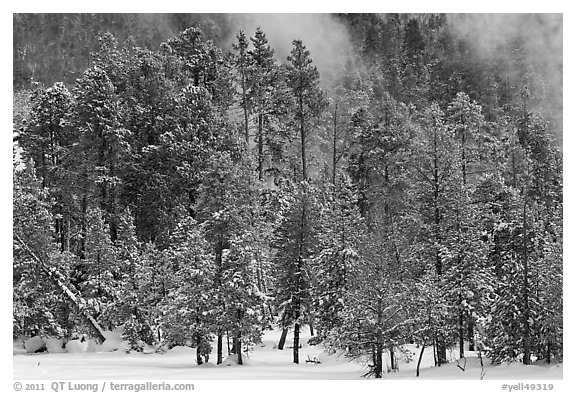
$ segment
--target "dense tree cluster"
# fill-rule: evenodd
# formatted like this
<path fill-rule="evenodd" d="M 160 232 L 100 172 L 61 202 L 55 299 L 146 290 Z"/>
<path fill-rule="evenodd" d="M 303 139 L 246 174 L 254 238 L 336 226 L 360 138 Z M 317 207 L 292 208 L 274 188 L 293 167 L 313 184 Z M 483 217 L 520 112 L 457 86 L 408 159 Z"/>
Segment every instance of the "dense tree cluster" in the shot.
<path fill-rule="evenodd" d="M 494 362 L 562 358 L 562 156 L 530 93 L 529 76 L 504 83 L 498 65 L 472 64 L 465 54 L 467 42 L 456 37 L 442 16 L 391 15 L 386 17 L 342 15 L 359 46 L 330 87 L 325 86 L 304 41 L 294 40 L 289 57 L 279 60 L 261 28 L 251 38 L 239 31 L 231 53 L 225 53 L 197 28 L 188 28 L 152 50 L 103 34 L 88 66 L 73 84 L 60 73 L 64 83 L 32 87 L 30 100 L 16 91 L 14 124 L 20 152 L 14 163 L 14 336 L 38 334 L 68 337 L 94 326 L 85 320 L 89 313 L 106 330 L 121 326 L 134 349 L 188 345 L 197 348 L 197 363 L 207 362 L 213 340 L 217 342 L 218 363 L 223 361 L 224 341 L 239 363 L 265 330 L 276 325 L 283 330 L 280 350 L 290 329 L 294 333 L 293 361 L 298 364 L 300 331 L 305 324 L 314 332 L 314 342 L 369 360 L 369 376 L 383 377 L 383 354 L 388 351 L 393 371 L 403 343 L 433 346 L 437 365 L 447 362 L 447 349 L 484 351 Z M 16 28 L 24 19 L 38 16 L 15 16 Z M 69 34 L 64 25 L 58 37 Z M 84 19 L 70 15 L 70 23 Z"/>

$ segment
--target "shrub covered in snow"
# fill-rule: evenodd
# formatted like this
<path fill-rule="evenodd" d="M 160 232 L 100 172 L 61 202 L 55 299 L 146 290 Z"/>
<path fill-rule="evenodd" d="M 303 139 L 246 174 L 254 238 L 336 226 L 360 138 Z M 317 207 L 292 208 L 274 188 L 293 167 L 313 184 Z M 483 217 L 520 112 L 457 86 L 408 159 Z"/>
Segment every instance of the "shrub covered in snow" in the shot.
<path fill-rule="evenodd" d="M 25 341 L 24 346 L 26 350 L 27 353 L 34 353 L 39 352 L 45 349 L 46 348 L 46 344 L 43 338 L 39 336 L 35 336 Z"/>
<path fill-rule="evenodd" d="M 46 347 L 48 352 L 51 353 L 61 353 L 66 352 L 66 351 L 63 346 L 64 344 L 62 339 L 55 338 L 51 338 L 46 340 Z"/>

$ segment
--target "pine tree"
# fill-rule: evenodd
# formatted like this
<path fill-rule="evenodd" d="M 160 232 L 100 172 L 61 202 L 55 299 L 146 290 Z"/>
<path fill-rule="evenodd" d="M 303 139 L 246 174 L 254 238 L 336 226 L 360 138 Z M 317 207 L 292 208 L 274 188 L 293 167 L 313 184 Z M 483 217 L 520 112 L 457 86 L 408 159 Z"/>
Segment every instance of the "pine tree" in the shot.
<path fill-rule="evenodd" d="M 162 312 L 161 326 L 164 333 L 164 342 L 170 347 L 177 345 L 185 345 L 189 342 L 197 349 L 196 362 L 201 364 L 208 360 L 211 348 L 210 343 L 214 324 L 215 316 L 218 310 L 214 301 L 214 256 L 205 240 L 200 227 L 192 218 L 187 218 L 180 222 L 173 237 L 173 246 L 165 251 L 166 258 L 165 263 L 170 271 L 170 275 L 166 277 L 160 277 L 164 296 L 160 305 Z"/>
<path fill-rule="evenodd" d="M 420 131 L 415 142 L 411 164 L 415 177 L 414 186 L 414 202 L 418 209 L 417 218 L 420 225 L 418 240 L 418 251 L 425 265 L 433 266 L 436 276 L 436 281 L 439 286 L 441 279 L 447 268 L 443 262 L 442 251 L 447 244 L 447 233 L 453 223 L 451 219 L 453 207 L 451 197 L 460 184 L 457 177 L 454 139 L 445 122 L 443 113 L 437 105 L 433 105 L 423 113 Z M 446 333 L 441 331 L 435 339 L 438 354 L 436 362 L 440 365 L 446 362 L 446 347 L 450 342 L 450 338 L 446 337 Z"/>
<path fill-rule="evenodd" d="M 388 348 L 393 350 L 394 346 L 402 342 L 406 336 L 405 328 L 409 323 L 407 303 L 407 288 L 394 278 L 394 264 L 389 261 L 394 258 L 389 254 L 386 246 L 377 233 L 372 232 L 367 235 L 361 245 L 358 260 L 351 269 L 349 288 L 346 292 L 343 309 L 339 315 L 342 322 L 335 330 L 334 341 L 340 348 L 346 348 L 348 356 L 355 357 L 364 357 L 368 360 L 369 371 L 364 375 L 382 379 L 383 369 L 383 353 Z"/>
<path fill-rule="evenodd" d="M 102 318 L 110 326 L 124 326 L 124 336 L 130 343 L 133 349 L 141 352 L 146 344 L 151 346 L 155 341 L 152 330 L 154 325 L 154 317 L 150 310 L 150 305 L 147 301 L 145 276 L 144 255 L 144 247 L 137 239 L 134 221 L 130 209 L 126 209 L 119 215 L 118 237 L 114 245 L 117 265 L 117 275 L 114 296 L 114 300 L 104 311 Z"/>
<path fill-rule="evenodd" d="M 61 251 L 70 251 L 71 224 L 74 213 L 72 192 L 69 187 L 70 177 L 66 163 L 70 150 L 71 145 L 77 141 L 77 137 L 67 125 L 66 120 L 74 101 L 72 95 L 62 83 L 57 83 L 48 89 L 35 91 L 31 101 L 32 104 L 29 123 L 21 129 L 17 144 L 23 149 L 23 160 L 32 159 L 42 182 L 43 187 L 49 189 L 53 203 L 51 210 L 54 217 L 54 230 L 56 238 L 60 246 Z"/>
<path fill-rule="evenodd" d="M 483 257 L 488 253 L 483 244 L 478 241 L 481 233 L 475 230 L 478 226 L 478 221 L 471 204 L 470 191 L 474 181 L 474 175 L 479 159 L 479 135 L 485 123 L 481 111 L 481 107 L 474 102 L 464 93 L 458 93 L 454 101 L 449 105 L 448 110 L 449 123 L 453 130 L 458 148 L 460 169 L 459 177 L 461 184 L 455 186 L 453 198 L 455 208 L 455 213 L 451 218 L 454 223 L 450 231 L 449 240 L 443 256 L 446 265 L 451 266 L 452 272 L 447 275 L 448 282 L 456 283 L 458 290 L 453 295 L 458 300 L 454 301 L 458 316 L 457 326 L 460 358 L 464 357 L 464 346 L 465 334 L 471 343 L 473 336 L 473 322 L 478 319 L 472 317 L 475 299 L 470 294 L 483 294 L 482 288 L 489 284 L 490 276 L 486 270 L 486 264 Z"/>
<path fill-rule="evenodd" d="M 269 44 L 264 32 L 259 27 L 251 39 L 253 49 L 249 51 L 251 66 L 248 70 L 248 95 L 257 128 L 255 142 L 257 149 L 258 177 L 261 182 L 264 178 L 264 172 L 278 173 L 277 166 L 285 154 L 283 145 L 288 142 L 288 138 L 280 123 L 285 120 L 291 102 L 289 97 L 285 79 L 280 67 L 277 63 L 274 56 L 274 50 Z M 265 161 L 268 161 L 268 169 L 264 168 Z"/>
<path fill-rule="evenodd" d="M 46 193 L 41 186 L 41 182 L 35 175 L 33 166 L 31 164 L 22 170 L 13 170 L 13 227 L 14 235 L 13 284 L 14 296 L 13 319 L 13 333 L 15 337 L 22 335 L 51 334 L 62 334 L 67 325 L 58 321 L 54 312 L 58 309 L 57 305 L 61 300 L 56 288 L 45 280 L 44 273 L 18 242 L 16 236 L 26 241 L 37 255 L 47 258 L 55 248 L 52 242 L 52 216 L 50 212 L 50 206 L 46 201 Z M 45 295 L 39 297 L 40 292 Z"/>
<path fill-rule="evenodd" d="M 293 363 L 299 363 L 300 327 L 310 319 L 311 301 L 311 260 L 316 254 L 317 244 L 318 203 L 315 188 L 303 181 L 299 186 L 293 186 L 288 190 L 290 197 L 286 210 L 282 213 L 283 219 L 276 230 L 274 244 L 275 251 L 274 264 L 277 272 L 276 291 L 275 299 L 280 317 L 279 324 L 286 331 L 293 323 L 294 327 L 293 354 Z"/>
<path fill-rule="evenodd" d="M 103 312 L 107 306 L 116 300 L 116 281 L 119 277 L 118 267 L 116 264 L 116 252 L 110 239 L 108 227 L 105 223 L 102 212 L 99 208 L 89 208 L 87 213 L 86 246 L 86 254 L 80 265 L 81 272 L 81 276 L 77 278 L 80 283 L 79 288 L 94 309 L 97 315 Z"/>
<path fill-rule="evenodd" d="M 327 185 L 323 193 L 318 240 L 319 244 L 319 252 L 310 265 L 314 278 L 314 284 L 312 291 L 314 319 L 320 340 L 337 340 L 338 338 L 332 336 L 332 331 L 339 328 L 342 323 L 344 304 L 350 285 L 351 277 L 358 265 L 360 243 L 365 231 L 364 225 L 357 206 L 354 191 L 348 183 L 349 179 L 342 175 L 338 179 L 337 185 Z"/>
<path fill-rule="evenodd" d="M 286 67 L 287 79 L 288 87 L 291 89 L 295 104 L 293 121 L 294 127 L 298 129 L 300 140 L 300 152 L 302 180 L 308 181 L 309 177 L 307 156 L 309 150 L 308 145 L 312 136 L 312 130 L 313 122 L 325 108 L 327 104 L 324 94 L 319 85 L 319 73 L 316 67 L 312 65 L 312 60 L 309 52 L 300 40 L 294 40 L 292 52 L 288 58 L 289 62 Z"/>
<path fill-rule="evenodd" d="M 248 149 L 250 141 L 249 128 L 249 101 L 247 95 L 247 89 L 248 69 L 250 65 L 250 58 L 247 50 L 248 48 L 248 41 L 244 32 L 241 31 L 236 35 L 237 43 L 233 44 L 233 49 L 238 52 L 235 61 L 238 71 L 238 76 L 241 93 L 241 104 L 243 115 L 243 125 L 245 142 Z"/>

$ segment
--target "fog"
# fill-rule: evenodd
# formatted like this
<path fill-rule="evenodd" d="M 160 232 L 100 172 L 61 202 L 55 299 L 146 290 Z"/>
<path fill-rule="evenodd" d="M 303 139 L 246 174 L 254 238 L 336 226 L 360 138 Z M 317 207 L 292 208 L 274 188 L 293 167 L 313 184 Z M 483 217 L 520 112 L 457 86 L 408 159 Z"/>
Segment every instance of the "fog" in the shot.
<path fill-rule="evenodd" d="M 265 32 L 270 44 L 274 48 L 277 60 L 284 63 L 292 48 L 292 41 L 300 38 L 311 54 L 312 58 L 320 73 L 321 79 L 325 84 L 343 71 L 346 60 L 353 54 L 350 38 L 346 27 L 330 14 L 229 14 L 228 16 L 231 30 L 236 33 L 240 30 L 244 31 L 247 36 L 253 36 L 258 26 Z M 230 36 L 227 41 L 226 45 L 230 48 L 236 36 Z"/>
<path fill-rule="evenodd" d="M 541 106 L 544 111 L 543 115 L 551 121 L 557 138 L 562 142 L 563 88 L 563 14 L 451 14 L 448 19 L 452 27 L 456 31 L 457 35 L 467 39 L 479 55 L 486 59 L 494 58 L 503 59 L 508 65 L 508 74 L 514 83 L 520 85 L 527 84 L 531 90 L 531 96 L 542 101 Z M 528 79 L 523 72 L 514 62 L 514 54 L 521 46 L 525 52 L 529 64 L 533 67 L 532 74 Z"/>

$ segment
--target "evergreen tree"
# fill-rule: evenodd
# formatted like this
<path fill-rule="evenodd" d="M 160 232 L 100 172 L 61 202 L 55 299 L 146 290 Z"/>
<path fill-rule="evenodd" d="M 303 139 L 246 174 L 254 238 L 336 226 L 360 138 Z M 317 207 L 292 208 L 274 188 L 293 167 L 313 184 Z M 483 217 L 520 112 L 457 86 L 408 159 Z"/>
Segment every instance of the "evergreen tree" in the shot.
<path fill-rule="evenodd" d="M 111 303 L 116 300 L 116 281 L 119 277 L 118 267 L 116 264 L 116 252 L 110 239 L 110 235 L 102 214 L 101 210 L 97 208 L 89 208 L 87 213 L 86 250 L 85 258 L 81 261 L 80 268 L 81 276 L 77 278 L 81 283 L 79 288 L 83 294 L 88 300 L 98 316 Z"/>
<path fill-rule="evenodd" d="M 317 249 L 318 201 L 315 188 L 303 181 L 300 186 L 290 186 L 288 205 L 282 214 L 283 218 L 275 234 L 274 247 L 276 251 L 274 263 L 277 272 L 276 291 L 276 302 L 279 315 L 279 325 L 286 331 L 293 323 L 294 327 L 293 354 L 293 363 L 299 363 L 300 327 L 310 320 L 311 302 L 311 260 L 316 254 Z M 284 345 L 282 341 L 279 350 Z"/>
<path fill-rule="evenodd" d="M 443 113 L 437 105 L 433 105 L 424 112 L 421 122 L 421 127 L 417 135 L 411 161 L 411 166 L 414 171 L 414 202 L 417 207 L 417 217 L 420 228 L 418 238 L 418 253 L 425 265 L 433 266 L 436 276 L 436 283 L 440 285 L 442 275 L 446 272 L 447 268 L 443 262 L 442 255 L 442 250 L 447 244 L 447 235 L 454 222 L 450 219 L 453 208 L 452 197 L 460 184 L 457 177 L 454 140 L 445 122 Z M 439 332 L 435 338 L 438 355 L 437 360 L 438 364 L 446 363 L 446 347 L 449 343 L 450 339 L 445 332 Z"/>
<path fill-rule="evenodd" d="M 170 347 L 177 345 L 185 345 L 189 343 L 196 348 L 196 363 L 201 364 L 208 360 L 211 349 L 210 343 L 215 317 L 218 310 L 214 301 L 214 257 L 208 246 L 198 225 L 192 218 L 187 218 L 180 222 L 173 236 L 173 246 L 164 252 L 166 257 L 165 263 L 170 271 L 169 276 L 160 277 L 160 284 L 164 294 L 160 307 L 163 310 L 161 324 L 164 335 L 164 342 Z"/>
<path fill-rule="evenodd" d="M 288 136 L 280 123 L 285 120 L 291 103 L 285 78 L 274 56 L 274 50 L 270 46 L 264 32 L 259 27 L 251 39 L 253 49 L 249 51 L 251 66 L 248 70 L 248 98 L 257 128 L 255 142 L 257 149 L 256 160 L 258 164 L 258 180 L 263 181 L 265 172 L 274 174 L 279 172 L 278 166 L 286 153 L 283 145 L 288 144 Z M 268 168 L 263 167 L 266 161 Z"/>
<path fill-rule="evenodd" d="M 324 191 L 318 239 L 319 243 L 319 252 L 312 264 L 312 270 L 314 277 L 314 285 L 312 289 L 314 314 L 319 340 L 332 339 L 331 334 L 332 330 L 336 329 L 342 324 L 342 313 L 352 271 L 358 264 L 360 242 L 365 229 L 357 207 L 354 192 L 351 188 L 346 177 L 340 176 L 337 186 L 328 185 Z"/>
<path fill-rule="evenodd" d="M 349 288 L 344 299 L 344 307 L 339 315 L 342 322 L 336 329 L 336 342 L 340 347 L 348 349 L 348 355 L 354 357 L 367 357 L 369 369 L 365 376 L 373 376 L 377 378 L 382 378 L 383 368 L 383 354 L 387 347 L 390 351 L 390 358 L 394 359 L 392 353 L 394 346 L 402 342 L 406 335 L 405 326 L 410 322 L 407 311 L 406 302 L 407 288 L 400 282 L 395 280 L 393 272 L 394 265 L 388 262 L 390 257 L 383 242 L 379 239 L 377 234 L 370 233 L 360 247 L 358 262 L 351 270 Z M 391 368 L 396 369 L 398 365 L 392 364 Z"/>
<path fill-rule="evenodd" d="M 293 121 L 293 126 L 298 129 L 300 140 L 300 152 L 302 180 L 306 182 L 309 178 L 307 156 L 309 153 L 308 145 L 312 136 L 312 132 L 313 122 L 325 108 L 327 103 L 324 94 L 319 85 L 319 73 L 316 67 L 312 65 L 312 60 L 309 52 L 300 40 L 294 40 L 292 52 L 288 58 L 289 62 L 286 67 L 287 79 L 288 87 L 291 89 L 295 104 Z"/>
<path fill-rule="evenodd" d="M 247 95 L 247 75 L 250 64 L 250 58 L 248 54 L 248 41 L 244 32 L 242 30 L 236 35 L 237 43 L 233 44 L 233 49 L 238 52 L 235 61 L 238 71 L 238 76 L 241 93 L 241 105 L 243 113 L 243 127 L 246 146 L 248 147 L 250 143 L 249 126 L 249 101 Z"/>

